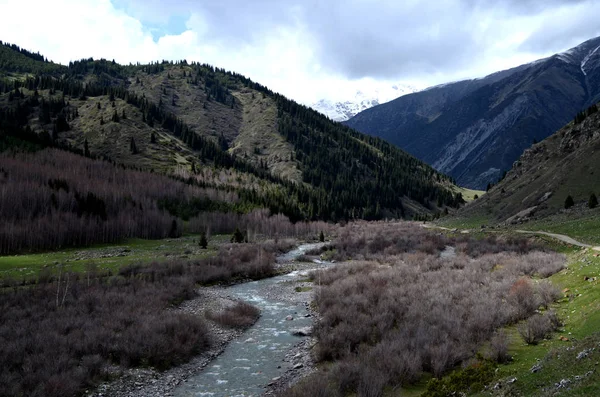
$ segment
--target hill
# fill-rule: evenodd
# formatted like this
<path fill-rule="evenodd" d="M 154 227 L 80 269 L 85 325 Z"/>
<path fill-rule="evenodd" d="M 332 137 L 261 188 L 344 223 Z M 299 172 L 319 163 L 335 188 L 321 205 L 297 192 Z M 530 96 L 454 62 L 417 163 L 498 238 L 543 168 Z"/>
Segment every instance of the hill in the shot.
<path fill-rule="evenodd" d="M 283 213 L 293 221 L 306 220 L 334 221 L 359 218 L 406 217 L 437 212 L 449 206 L 457 207 L 463 200 L 449 178 L 383 140 L 358 133 L 237 74 L 202 64 L 182 62 L 163 62 L 146 65 L 120 65 L 112 61 L 87 59 L 61 66 L 48 62 L 42 56 L 24 51 L 15 46 L 2 45 L 0 65 L 8 65 L 0 84 L 0 150 L 37 150 L 53 147 L 139 171 L 164 174 L 203 188 L 241 195 L 247 204 L 242 211 L 252 208 L 267 208 L 274 214 Z M 181 217 L 172 207 L 169 214 Z"/>
<path fill-rule="evenodd" d="M 523 228 L 534 228 L 541 222 L 547 222 L 545 230 L 556 230 L 557 225 L 565 222 L 582 224 L 598 218 L 598 208 L 589 208 L 589 201 L 592 194 L 600 195 L 600 186 L 598 175 L 600 164 L 597 153 L 600 149 L 600 115 L 596 104 L 577 114 L 577 118 L 551 136 L 527 149 L 501 182 L 491 188 L 489 192 L 457 212 L 456 217 L 463 220 L 472 219 L 481 223 L 510 225 L 515 224 L 524 224 Z M 569 195 L 573 200 L 573 207 L 564 208 Z M 578 238 L 581 234 L 571 230 L 568 234 Z"/>
<path fill-rule="evenodd" d="M 571 120 L 578 111 L 600 100 L 600 38 L 595 38 L 563 53 L 512 69 L 493 74 L 481 79 L 462 81 L 431 88 L 367 110 L 350 119 L 346 124 L 362 132 L 385 139 L 453 177 L 460 185 L 482 189 L 489 183 L 495 183 L 532 142 L 543 140 Z"/>

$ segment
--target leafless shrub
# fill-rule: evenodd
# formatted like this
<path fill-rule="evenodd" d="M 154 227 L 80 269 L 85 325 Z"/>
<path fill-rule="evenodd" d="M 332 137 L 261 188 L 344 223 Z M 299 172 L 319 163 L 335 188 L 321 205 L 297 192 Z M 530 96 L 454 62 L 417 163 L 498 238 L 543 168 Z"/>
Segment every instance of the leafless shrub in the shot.
<path fill-rule="evenodd" d="M 76 395 L 99 380 L 106 378 L 103 368 L 109 363 L 126 366 L 150 365 L 162 369 L 181 363 L 205 349 L 210 342 L 207 330 L 201 318 L 175 313 L 166 314 L 164 310 L 174 302 L 193 293 L 194 285 L 192 281 L 178 276 L 164 276 L 154 281 L 144 280 L 139 274 L 105 279 L 81 280 L 72 277 L 68 287 L 63 282 L 60 297 L 60 308 L 55 303 L 58 282 L 33 285 L 26 288 L 3 292 L 0 301 L 0 340 L 8 342 L 0 344 L 0 377 L 3 385 L 0 389 L 0 396 L 29 395 L 61 396 Z M 6 379 L 10 381 L 10 387 L 4 387 Z"/>
<path fill-rule="evenodd" d="M 543 306 L 546 308 L 551 304 L 561 298 L 561 293 L 559 289 L 550 282 L 546 280 L 537 283 L 536 288 L 537 292 L 539 296 Z"/>
<path fill-rule="evenodd" d="M 508 353 L 508 348 L 509 344 L 508 337 L 505 332 L 501 331 L 495 333 L 490 341 L 490 345 L 487 354 L 488 359 L 498 363 L 506 363 L 510 361 L 511 357 Z"/>
<path fill-rule="evenodd" d="M 553 330 L 556 330 L 560 328 L 560 327 L 564 325 L 554 310 L 550 310 L 545 313 L 546 318 L 547 317 L 551 324 L 553 328 Z"/>
<path fill-rule="evenodd" d="M 228 307 L 216 313 L 207 310 L 206 317 L 209 319 L 216 322 L 222 326 L 234 328 L 245 328 L 254 324 L 260 315 L 260 310 L 256 307 L 245 302 L 238 302 L 233 306 Z"/>
<path fill-rule="evenodd" d="M 512 286 L 509 292 L 508 299 L 510 303 L 514 306 L 517 311 L 517 320 L 525 318 L 531 313 L 538 308 L 540 302 L 537 296 L 535 295 L 533 286 L 528 278 L 523 277 L 516 281 Z"/>
<path fill-rule="evenodd" d="M 538 314 L 531 317 L 523 324 L 519 325 L 518 330 L 525 342 L 529 344 L 536 344 L 543 339 L 547 338 L 556 328 L 553 322 L 557 321 L 555 316 L 545 316 Z"/>
<path fill-rule="evenodd" d="M 550 262 L 559 262 L 565 258 L 560 255 L 535 251 L 529 241 L 494 239 L 473 241 L 463 236 L 452 240 L 402 224 L 382 223 L 361 225 L 350 224 L 344 228 L 334 244 L 341 257 L 352 257 L 358 260 L 332 268 L 315 272 L 311 276 L 320 286 L 315 291 L 315 300 L 322 317 L 314 329 L 319 342 L 316 353 L 319 360 L 337 362 L 327 376 L 340 393 L 377 393 L 385 386 L 394 386 L 414 382 L 426 371 L 440 376 L 471 357 L 483 343 L 490 341 L 489 356 L 500 363 L 508 359 L 506 336 L 496 333 L 500 327 L 530 317 L 539 308 L 542 294 L 533 285 L 527 274 L 536 274 Z M 458 255 L 450 259 L 439 258 L 439 250 L 453 243 Z M 380 375 L 370 383 L 360 381 L 375 373 Z M 414 235 L 430 242 L 416 241 Z M 474 256 L 467 256 L 464 252 L 471 252 Z M 432 246 L 436 252 L 430 254 Z"/>
<path fill-rule="evenodd" d="M 309 396 L 313 397 L 339 397 L 343 396 L 333 389 L 329 383 L 328 377 L 318 373 L 316 373 L 301 380 L 291 388 L 279 394 L 278 397 L 305 397 Z"/>

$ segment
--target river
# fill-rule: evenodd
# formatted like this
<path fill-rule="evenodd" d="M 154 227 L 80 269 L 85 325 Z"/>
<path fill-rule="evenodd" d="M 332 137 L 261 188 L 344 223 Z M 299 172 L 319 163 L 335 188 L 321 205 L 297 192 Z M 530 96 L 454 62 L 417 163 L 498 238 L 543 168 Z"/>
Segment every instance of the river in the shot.
<path fill-rule="evenodd" d="M 292 288 L 291 282 L 300 279 L 305 272 L 294 272 L 284 275 L 228 287 L 227 292 L 231 297 L 241 299 L 258 307 L 261 311 L 261 316 L 257 322 L 239 338 L 231 342 L 222 354 L 214 360 L 202 371 L 174 390 L 173 395 L 181 397 L 200 396 L 219 396 L 238 397 L 259 396 L 271 381 L 286 372 L 294 364 L 283 361 L 287 352 L 302 339 L 291 334 L 292 330 L 312 325 L 312 318 L 306 316 L 308 312 L 305 303 L 294 303 L 274 298 L 270 292 L 276 284 L 284 283 Z M 278 262 L 283 263 L 291 261 L 312 249 L 323 246 L 323 242 L 318 244 L 305 244 L 279 257 Z"/>

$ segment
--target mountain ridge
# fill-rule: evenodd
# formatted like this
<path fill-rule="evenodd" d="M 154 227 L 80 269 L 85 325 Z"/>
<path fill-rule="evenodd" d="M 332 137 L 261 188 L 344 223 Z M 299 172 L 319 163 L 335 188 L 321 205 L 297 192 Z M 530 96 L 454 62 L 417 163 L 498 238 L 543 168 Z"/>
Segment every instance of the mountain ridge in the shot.
<path fill-rule="evenodd" d="M 0 62 L 10 61 L 11 69 L 1 70 L 5 78 L 0 80 L 0 146 L 11 147 L 15 140 L 30 141 L 39 147 L 60 146 L 84 155 L 104 158 L 131 167 L 178 175 L 210 188 L 238 192 L 254 205 L 269 208 L 273 214 L 282 212 L 293 220 L 338 220 L 359 218 L 408 217 L 440 211 L 448 205 L 456 206 L 462 201 L 448 177 L 382 140 L 364 135 L 332 121 L 311 109 L 296 103 L 240 75 L 207 65 L 183 62 L 166 62 L 143 65 L 119 65 L 111 61 L 89 59 L 73 62 L 68 66 L 52 66 L 54 73 L 44 74 L 49 63 L 41 62 L 31 64 L 29 58 L 4 46 L 0 55 Z"/>
<path fill-rule="evenodd" d="M 564 125 L 580 110 L 600 99 L 600 38 L 593 38 L 566 52 L 477 79 L 447 84 L 402 97 L 388 103 L 365 111 L 348 120 L 346 124 L 362 132 L 384 138 L 456 179 L 459 184 L 469 187 L 484 188 L 487 184 L 496 182 L 501 175 L 533 141 L 540 141 Z"/>

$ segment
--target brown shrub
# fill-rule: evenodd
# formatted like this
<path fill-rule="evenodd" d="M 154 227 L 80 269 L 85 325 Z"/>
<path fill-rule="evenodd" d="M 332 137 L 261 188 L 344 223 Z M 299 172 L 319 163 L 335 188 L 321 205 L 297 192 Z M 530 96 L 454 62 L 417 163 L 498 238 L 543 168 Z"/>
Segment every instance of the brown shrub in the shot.
<path fill-rule="evenodd" d="M 555 328 L 551 320 L 548 316 L 543 316 L 539 314 L 536 314 L 530 318 L 523 324 L 519 325 L 518 330 L 524 341 L 528 344 L 536 344 L 543 339 L 547 338 L 555 329 Z"/>
<path fill-rule="evenodd" d="M 539 296 L 543 306 L 546 308 L 553 303 L 562 297 L 561 291 L 555 286 L 548 281 L 544 280 L 539 282 L 536 286 L 536 289 Z"/>
<path fill-rule="evenodd" d="M 314 330 L 319 342 L 316 353 L 319 360 L 337 362 L 328 374 L 329 382 L 342 394 L 378 395 L 385 386 L 395 386 L 417 381 L 425 370 L 439 377 L 471 357 L 483 343 L 491 340 L 488 356 L 500 363 L 509 359 L 506 337 L 495 332 L 501 327 L 532 315 L 547 294 L 546 287 L 534 288 L 527 275 L 539 273 L 548 263 L 557 264 L 565 259 L 561 255 L 534 251 L 528 240 L 487 239 L 474 241 L 467 236 L 451 239 L 402 224 L 380 223 L 376 224 L 348 224 L 334 244 L 340 258 L 365 258 L 314 273 L 310 276 L 320 285 L 315 291 L 315 302 L 322 317 Z M 440 258 L 439 253 L 447 244 L 457 247 L 457 256 L 449 259 Z M 475 257 L 466 256 L 464 252 L 471 252 Z"/>
<path fill-rule="evenodd" d="M 511 357 L 508 353 L 508 349 L 509 343 L 508 338 L 505 332 L 499 331 L 494 335 L 490 341 L 490 345 L 486 357 L 490 360 L 494 362 L 501 363 L 506 363 L 510 361 Z"/>
<path fill-rule="evenodd" d="M 88 281 L 78 281 L 72 275 L 67 289 L 65 283 L 40 284 L 10 292 L 5 291 L 0 302 L 0 340 L 9 342 L 0 344 L 0 379 L 11 381 L 10 387 L 0 387 L 0 396 L 31 395 L 63 396 L 75 395 L 107 376 L 102 369 L 109 363 L 126 366 L 148 365 L 163 369 L 183 362 L 206 348 L 209 343 L 208 332 L 202 320 L 196 317 L 173 313 L 165 314 L 164 310 L 174 301 L 193 293 L 194 283 L 178 276 L 166 277 L 154 282 L 143 280 L 136 276 L 114 278 L 104 280 L 96 279 L 88 285 Z M 64 299 L 56 300 L 57 290 Z"/>
<path fill-rule="evenodd" d="M 260 316 L 260 310 L 256 307 L 245 302 L 239 301 L 235 305 L 226 308 L 217 313 L 210 311 L 206 311 L 206 317 L 211 320 L 223 326 L 233 328 L 245 328 L 254 324 Z"/>

